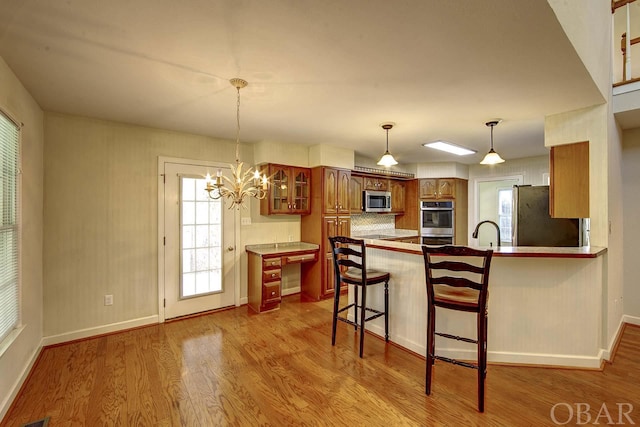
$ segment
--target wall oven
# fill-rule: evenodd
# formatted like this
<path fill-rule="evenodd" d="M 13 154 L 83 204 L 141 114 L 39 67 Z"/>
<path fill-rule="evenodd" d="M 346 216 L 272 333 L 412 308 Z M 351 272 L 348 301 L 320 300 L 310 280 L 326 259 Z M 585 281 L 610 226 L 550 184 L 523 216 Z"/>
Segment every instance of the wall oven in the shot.
<path fill-rule="evenodd" d="M 440 245 L 449 244 L 453 244 L 454 234 L 454 201 L 420 201 L 420 231 L 422 244 Z"/>

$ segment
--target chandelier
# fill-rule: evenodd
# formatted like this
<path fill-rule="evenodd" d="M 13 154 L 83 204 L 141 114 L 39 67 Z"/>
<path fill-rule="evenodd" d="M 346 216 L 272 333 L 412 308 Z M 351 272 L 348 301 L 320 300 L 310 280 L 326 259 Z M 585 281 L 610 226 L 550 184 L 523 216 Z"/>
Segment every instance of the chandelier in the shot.
<path fill-rule="evenodd" d="M 255 170 L 250 168 L 243 172 L 244 163 L 240 161 L 239 156 L 240 142 L 239 138 L 240 130 L 240 89 L 248 85 L 247 81 L 238 78 L 234 78 L 229 81 L 237 90 L 237 112 L 236 117 L 237 121 L 235 165 L 229 165 L 232 173 L 232 178 L 222 175 L 221 169 L 218 169 L 214 182 L 208 172 L 206 178 L 206 190 L 210 198 L 215 200 L 223 198 L 231 202 L 229 208 L 230 209 L 235 206 L 241 206 L 246 209 L 244 202 L 245 197 L 253 197 L 257 199 L 263 199 L 267 196 L 268 179 L 265 173 L 260 177 L 260 172 L 256 166 Z"/>

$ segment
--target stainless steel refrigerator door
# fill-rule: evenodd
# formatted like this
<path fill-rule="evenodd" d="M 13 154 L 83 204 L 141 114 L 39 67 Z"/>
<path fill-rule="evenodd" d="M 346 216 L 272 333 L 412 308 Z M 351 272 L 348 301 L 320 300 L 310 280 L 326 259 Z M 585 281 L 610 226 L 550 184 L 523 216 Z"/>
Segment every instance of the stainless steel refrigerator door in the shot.
<path fill-rule="evenodd" d="M 549 186 L 514 186 L 513 193 L 514 200 L 513 213 L 513 246 L 530 246 L 575 247 L 580 245 L 580 219 L 563 219 L 551 218 L 549 212 Z"/>

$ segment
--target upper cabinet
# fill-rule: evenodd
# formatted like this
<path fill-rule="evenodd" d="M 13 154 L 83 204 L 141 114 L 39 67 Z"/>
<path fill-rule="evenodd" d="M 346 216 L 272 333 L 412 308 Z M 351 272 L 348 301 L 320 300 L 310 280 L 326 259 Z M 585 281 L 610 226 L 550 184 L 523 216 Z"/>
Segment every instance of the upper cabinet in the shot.
<path fill-rule="evenodd" d="M 305 168 L 292 166 L 273 164 L 268 164 L 267 168 L 271 183 L 266 198 L 261 200 L 260 211 L 260 215 L 288 214 L 305 215 L 310 213 L 311 194 L 310 179 L 311 174 L 309 168 Z"/>
<path fill-rule="evenodd" d="M 349 202 L 350 184 L 350 171 L 341 169 L 331 168 L 323 168 L 323 208 L 325 214 L 345 215 L 349 215 L 351 206 Z"/>
<path fill-rule="evenodd" d="M 372 191 L 388 191 L 388 179 L 384 178 L 374 177 L 370 177 L 366 176 L 368 177 L 364 177 L 364 189 Z"/>
<path fill-rule="evenodd" d="M 358 214 L 362 213 L 363 209 L 363 177 L 357 176 L 352 175 L 350 179 L 350 213 L 354 214 Z"/>
<path fill-rule="evenodd" d="M 455 199 L 456 178 L 428 178 L 428 179 L 419 179 L 419 199 Z"/>
<path fill-rule="evenodd" d="M 389 184 L 391 195 L 391 213 L 396 213 L 400 214 L 405 212 L 405 182 L 400 180 L 390 180 Z"/>
<path fill-rule="evenodd" d="M 550 215 L 554 218 L 589 218 L 589 142 L 576 143 L 551 147 L 550 160 Z"/>

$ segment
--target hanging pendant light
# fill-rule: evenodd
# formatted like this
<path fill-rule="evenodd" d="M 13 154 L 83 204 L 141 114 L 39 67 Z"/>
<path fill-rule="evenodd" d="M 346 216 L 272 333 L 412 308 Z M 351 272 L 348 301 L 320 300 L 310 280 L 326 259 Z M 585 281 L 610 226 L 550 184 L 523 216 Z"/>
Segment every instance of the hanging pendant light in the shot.
<path fill-rule="evenodd" d="M 505 160 L 501 158 L 499 154 L 494 151 L 493 144 L 493 128 L 501 122 L 501 118 L 496 120 L 493 120 L 486 123 L 486 127 L 487 126 L 491 128 L 491 146 L 490 150 L 479 164 L 490 165 L 497 164 L 505 162 Z"/>
<path fill-rule="evenodd" d="M 387 122 L 389 123 L 384 123 L 380 126 L 386 131 L 386 151 L 377 163 L 378 165 L 386 167 L 397 165 L 398 163 L 390 153 L 388 147 L 389 146 L 388 139 L 388 135 L 389 131 L 396 123 Z"/>
<path fill-rule="evenodd" d="M 236 113 L 237 125 L 236 140 L 235 165 L 229 165 L 232 173 L 232 179 L 222 175 L 222 171 L 219 168 L 215 181 L 212 181 L 211 175 L 207 172 L 206 181 L 206 190 L 210 198 L 215 200 L 223 198 L 231 202 L 229 209 L 235 206 L 242 206 L 246 208 L 244 201 L 245 197 L 253 197 L 257 199 L 265 199 L 269 183 L 266 174 L 260 175 L 260 171 L 256 168 L 243 171 L 243 167 L 244 163 L 240 161 L 239 156 L 240 142 L 239 138 L 240 128 L 240 89 L 248 85 L 247 81 L 238 78 L 230 79 L 231 85 L 235 87 L 237 91 L 237 108 Z M 226 187 L 223 179 L 228 185 Z"/>

